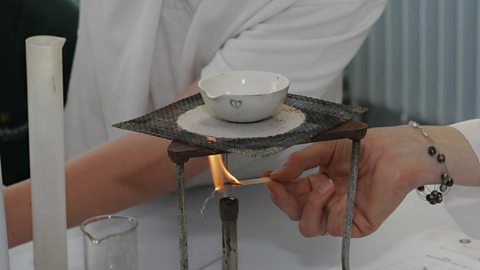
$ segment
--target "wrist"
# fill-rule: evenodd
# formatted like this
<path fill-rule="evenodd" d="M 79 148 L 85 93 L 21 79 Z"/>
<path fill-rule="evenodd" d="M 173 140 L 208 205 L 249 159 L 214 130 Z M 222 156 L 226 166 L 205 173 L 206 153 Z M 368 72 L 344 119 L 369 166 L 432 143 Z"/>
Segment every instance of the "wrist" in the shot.
<path fill-rule="evenodd" d="M 443 151 L 442 146 L 435 142 L 435 138 L 428 139 L 419 129 L 408 125 L 398 127 L 401 129 L 399 133 L 404 135 L 404 140 L 403 151 L 408 152 L 405 156 L 405 161 L 411 165 L 406 167 L 411 169 L 407 182 L 410 190 L 416 189 L 417 187 L 429 185 L 441 184 L 441 175 L 446 171 L 445 163 L 449 161 L 446 159 L 447 155 Z M 441 155 L 440 158 L 445 157 L 444 162 L 439 162 L 437 155 Z M 430 136 L 426 128 L 424 133 Z M 432 152 L 433 149 L 435 153 Z"/>
<path fill-rule="evenodd" d="M 370 128 L 365 141 L 372 140 L 376 143 L 365 143 L 366 146 L 375 145 L 376 149 L 368 149 L 364 150 L 377 158 L 385 159 L 385 164 L 388 164 L 391 179 L 396 179 L 399 190 L 406 193 L 410 192 L 420 186 L 440 183 L 439 177 L 442 172 L 442 168 L 434 158 L 428 154 L 429 143 L 419 131 L 407 125 L 379 128 Z M 363 158 L 369 159 L 371 157 L 367 156 Z"/>
<path fill-rule="evenodd" d="M 449 188 L 453 186 L 454 182 L 453 178 L 449 175 L 447 166 L 446 165 L 446 157 L 445 152 L 441 151 L 438 145 L 423 126 L 414 121 L 409 121 L 408 125 L 419 131 L 428 143 L 427 152 L 429 156 L 436 160 L 441 167 L 442 171 L 439 176 L 440 181 L 440 185 L 435 184 L 431 187 L 421 186 L 417 187 L 417 193 L 420 197 L 428 202 L 433 205 L 443 202 L 443 196 L 447 193 Z"/>

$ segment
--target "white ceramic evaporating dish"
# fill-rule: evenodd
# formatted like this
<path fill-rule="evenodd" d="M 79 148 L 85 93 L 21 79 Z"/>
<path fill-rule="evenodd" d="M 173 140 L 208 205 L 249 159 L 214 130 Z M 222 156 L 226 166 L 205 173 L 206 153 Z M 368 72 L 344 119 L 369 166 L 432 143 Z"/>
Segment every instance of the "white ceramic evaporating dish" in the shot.
<path fill-rule="evenodd" d="M 215 116 L 222 119 L 234 122 L 253 122 L 262 120 L 274 114 L 282 105 L 287 94 L 290 83 L 286 77 L 275 73 L 260 71 L 229 71 L 210 76 L 206 78 L 201 79 L 198 84 L 202 98 L 209 111 Z"/>

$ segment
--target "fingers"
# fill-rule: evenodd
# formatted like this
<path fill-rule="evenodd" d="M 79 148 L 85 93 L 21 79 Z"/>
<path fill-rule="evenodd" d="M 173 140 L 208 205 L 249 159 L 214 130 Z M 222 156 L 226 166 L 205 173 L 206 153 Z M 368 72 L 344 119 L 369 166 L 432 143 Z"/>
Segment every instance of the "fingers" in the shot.
<path fill-rule="evenodd" d="M 293 221 L 299 221 L 299 230 L 304 236 L 309 237 L 323 234 L 326 232 L 327 222 L 324 209 L 328 206 L 330 200 L 334 194 L 334 186 L 333 181 L 323 174 L 318 173 L 304 178 L 299 181 L 299 179 L 294 182 L 286 184 L 275 182 L 271 182 L 266 185 L 271 192 L 272 201 L 290 217 Z M 308 192 L 301 191 L 308 185 Z"/>
<path fill-rule="evenodd" d="M 330 206 L 327 221 L 326 230 L 330 235 L 335 236 L 343 236 L 345 224 L 345 215 L 346 209 L 347 195 L 345 194 L 340 200 Z M 379 226 L 375 224 L 380 224 L 383 220 L 375 223 L 368 219 L 368 218 L 358 207 L 354 208 L 352 227 L 352 237 L 363 237 L 368 235 L 374 232 Z"/>
<path fill-rule="evenodd" d="M 270 195 L 274 203 L 286 213 L 293 220 L 298 220 L 301 215 L 308 196 L 313 190 L 322 190 L 323 186 L 333 185 L 333 182 L 325 175 L 321 173 L 318 173 L 296 179 L 287 183 L 277 182 L 273 181 L 266 184 L 267 187 L 270 191 Z M 326 181 L 330 181 L 323 185 L 321 184 Z"/>
<path fill-rule="evenodd" d="M 326 230 L 327 219 L 325 215 L 325 207 L 330 199 L 334 193 L 334 186 L 332 180 L 328 179 L 317 186 L 315 190 L 311 192 L 308 196 L 307 201 L 303 209 L 299 224 L 299 230 L 303 236 L 308 237 L 316 236 L 325 234 Z"/>
<path fill-rule="evenodd" d="M 345 218 L 345 212 L 347 197 L 346 193 L 342 198 L 330 206 L 328 216 L 328 221 L 326 231 L 327 229 L 328 234 L 332 235 L 333 236 L 341 236 L 343 235 L 343 231 Z"/>
<path fill-rule="evenodd" d="M 273 171 L 270 175 L 271 178 L 276 181 L 285 182 L 291 181 L 297 178 L 306 170 L 327 164 L 331 159 L 333 155 L 335 148 L 335 141 L 328 141 L 326 142 L 321 142 L 312 144 L 300 151 L 294 153 L 289 156 L 288 160 L 284 163 L 282 167 L 275 171 Z"/>
<path fill-rule="evenodd" d="M 281 209 L 285 212 L 290 219 L 295 221 L 299 220 L 301 214 L 301 210 L 298 201 L 292 194 L 288 192 L 284 185 L 273 181 L 266 184 L 267 187 L 270 191 L 270 195 L 273 202 Z"/>
<path fill-rule="evenodd" d="M 273 171 L 272 170 L 268 170 L 264 172 L 261 174 L 261 177 L 269 177 L 270 175 Z"/>

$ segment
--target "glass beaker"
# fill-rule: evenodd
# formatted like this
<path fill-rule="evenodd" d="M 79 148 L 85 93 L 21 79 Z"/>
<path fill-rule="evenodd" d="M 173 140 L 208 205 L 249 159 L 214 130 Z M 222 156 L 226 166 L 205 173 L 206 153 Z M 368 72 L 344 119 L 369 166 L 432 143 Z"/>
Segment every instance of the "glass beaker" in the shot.
<path fill-rule="evenodd" d="M 138 270 L 137 238 L 136 231 L 138 224 L 137 220 L 133 217 L 114 215 L 105 215 L 91 218 L 82 223 L 80 227 L 84 235 L 84 257 L 86 270 Z"/>

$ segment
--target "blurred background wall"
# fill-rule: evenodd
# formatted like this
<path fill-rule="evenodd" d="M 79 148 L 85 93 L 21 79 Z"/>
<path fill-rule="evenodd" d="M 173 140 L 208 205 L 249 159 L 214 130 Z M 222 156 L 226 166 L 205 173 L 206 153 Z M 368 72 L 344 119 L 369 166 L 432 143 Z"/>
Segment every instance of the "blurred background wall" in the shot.
<path fill-rule="evenodd" d="M 371 125 L 405 124 L 409 119 L 415 119 L 422 123 L 439 124 L 447 124 L 480 116 L 480 65 L 478 35 L 479 37 L 479 12 L 480 6 L 478 0 L 390 0 L 385 13 L 377 23 L 363 46 L 346 71 L 346 98 L 349 103 L 364 105 L 371 108 L 366 120 Z"/>

